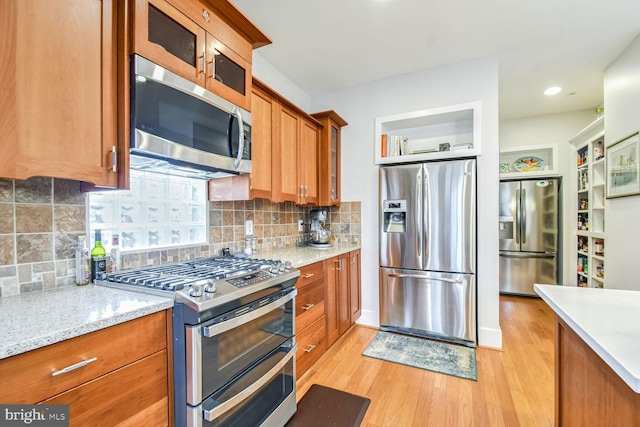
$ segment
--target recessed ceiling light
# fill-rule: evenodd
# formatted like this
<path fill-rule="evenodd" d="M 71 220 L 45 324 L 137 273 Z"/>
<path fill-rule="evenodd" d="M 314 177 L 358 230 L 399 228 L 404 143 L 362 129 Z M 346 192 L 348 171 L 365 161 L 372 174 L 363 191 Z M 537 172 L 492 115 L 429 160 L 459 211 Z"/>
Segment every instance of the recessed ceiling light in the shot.
<path fill-rule="evenodd" d="M 545 96 L 546 95 L 554 95 L 560 93 L 562 89 L 559 87 L 551 87 L 544 91 Z"/>

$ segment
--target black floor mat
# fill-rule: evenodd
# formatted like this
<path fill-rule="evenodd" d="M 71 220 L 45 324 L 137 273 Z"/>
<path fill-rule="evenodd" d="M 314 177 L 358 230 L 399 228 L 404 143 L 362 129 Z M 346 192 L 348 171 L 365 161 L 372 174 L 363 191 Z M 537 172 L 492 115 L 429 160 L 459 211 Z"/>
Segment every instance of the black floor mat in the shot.
<path fill-rule="evenodd" d="M 370 399 L 353 394 L 334 389 L 316 384 L 313 384 L 299 402 L 297 408 L 296 412 L 286 425 L 286 427 L 355 427 L 360 426 L 370 402 Z"/>

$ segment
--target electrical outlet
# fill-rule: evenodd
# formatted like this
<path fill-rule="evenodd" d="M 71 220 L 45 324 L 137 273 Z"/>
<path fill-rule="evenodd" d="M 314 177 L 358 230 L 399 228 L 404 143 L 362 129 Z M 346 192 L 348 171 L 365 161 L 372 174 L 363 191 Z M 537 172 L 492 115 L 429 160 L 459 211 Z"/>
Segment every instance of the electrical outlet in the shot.
<path fill-rule="evenodd" d="M 304 232 L 304 225 L 303 220 L 298 220 L 298 231 L 300 232 Z"/>
<path fill-rule="evenodd" d="M 245 223 L 245 235 L 248 236 L 252 236 L 254 233 L 253 225 L 253 221 L 251 220 L 246 220 Z"/>

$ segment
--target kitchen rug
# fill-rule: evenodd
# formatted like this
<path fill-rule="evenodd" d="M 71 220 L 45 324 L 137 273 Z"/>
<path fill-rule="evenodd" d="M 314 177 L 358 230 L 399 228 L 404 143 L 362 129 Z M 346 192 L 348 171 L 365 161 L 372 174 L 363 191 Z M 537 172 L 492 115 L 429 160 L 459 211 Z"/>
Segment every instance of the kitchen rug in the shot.
<path fill-rule="evenodd" d="M 476 352 L 474 348 L 427 339 L 380 331 L 362 355 L 366 356 L 454 376 L 471 380 L 477 381 L 477 375 Z"/>
<path fill-rule="evenodd" d="M 296 413 L 284 427 L 355 427 L 360 426 L 370 402 L 370 399 L 335 389 L 316 384 L 313 384 L 298 403 Z"/>

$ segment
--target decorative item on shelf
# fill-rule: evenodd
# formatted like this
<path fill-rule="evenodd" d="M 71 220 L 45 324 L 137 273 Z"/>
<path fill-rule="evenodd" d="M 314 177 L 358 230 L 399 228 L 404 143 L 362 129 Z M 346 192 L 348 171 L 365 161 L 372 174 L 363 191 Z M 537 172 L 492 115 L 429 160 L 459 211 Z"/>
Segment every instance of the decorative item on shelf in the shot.
<path fill-rule="evenodd" d="M 514 169 L 519 172 L 532 172 L 546 169 L 546 164 L 544 160 L 538 157 L 532 156 L 527 156 L 516 160 L 514 163 Z"/>
<path fill-rule="evenodd" d="M 603 141 L 598 141 L 595 145 L 594 150 L 593 148 L 594 156 L 594 160 L 597 161 L 603 158 L 604 158 Z"/>
<path fill-rule="evenodd" d="M 448 143 L 442 143 L 438 145 L 440 146 L 439 147 L 438 151 L 449 151 L 450 149 L 450 144 Z"/>
<path fill-rule="evenodd" d="M 509 162 L 501 162 L 500 165 L 500 173 L 511 173 L 510 165 Z"/>
<path fill-rule="evenodd" d="M 410 152 L 410 154 L 418 154 L 431 153 L 436 152 L 436 149 L 434 148 L 431 149 L 417 150 L 415 150 Z"/>
<path fill-rule="evenodd" d="M 640 138 L 638 132 L 607 147 L 605 156 L 607 160 L 606 194 L 606 198 L 622 197 L 640 194 Z"/>

